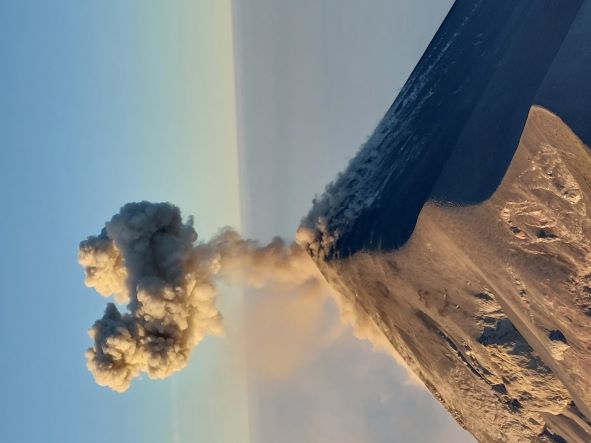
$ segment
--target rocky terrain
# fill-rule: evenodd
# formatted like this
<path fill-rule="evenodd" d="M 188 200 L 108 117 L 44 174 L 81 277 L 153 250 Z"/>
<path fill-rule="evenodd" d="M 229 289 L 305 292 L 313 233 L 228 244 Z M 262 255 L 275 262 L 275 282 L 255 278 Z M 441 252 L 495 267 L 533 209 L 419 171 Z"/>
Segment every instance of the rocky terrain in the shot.
<path fill-rule="evenodd" d="M 591 388 L 588 377 L 591 369 L 591 221 L 587 215 L 591 204 L 591 155 L 582 143 L 559 118 L 545 109 L 533 107 L 512 164 L 496 193 L 483 204 L 465 207 L 429 203 L 423 208 L 412 236 L 404 246 L 394 251 L 361 251 L 344 258 L 327 260 L 316 254 L 317 264 L 330 284 L 376 324 L 413 371 L 463 426 L 483 442 L 567 441 L 572 442 L 591 442 L 590 406 Z M 307 249 L 314 255 L 314 244 Z"/>
<path fill-rule="evenodd" d="M 506 1 L 494 2 L 458 0 L 400 94 L 366 144 L 346 169 L 315 202 L 302 224 L 297 239 L 316 262 L 323 275 L 352 310 L 380 329 L 398 354 L 456 419 L 481 442 L 591 442 L 591 151 L 579 137 L 589 141 L 589 96 L 591 1 Z"/>

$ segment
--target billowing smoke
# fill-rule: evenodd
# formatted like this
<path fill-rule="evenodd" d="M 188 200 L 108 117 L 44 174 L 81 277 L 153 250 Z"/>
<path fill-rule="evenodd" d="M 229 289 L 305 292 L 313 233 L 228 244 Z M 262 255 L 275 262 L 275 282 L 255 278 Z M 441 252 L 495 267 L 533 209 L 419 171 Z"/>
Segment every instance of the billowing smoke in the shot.
<path fill-rule="evenodd" d="M 117 391 L 125 391 L 133 379 L 143 372 L 154 378 L 163 378 L 185 366 L 194 347 L 207 334 L 222 334 L 222 318 L 215 305 L 215 286 L 211 278 L 219 267 L 217 258 L 209 249 L 193 245 L 198 237 L 190 220 L 184 224 L 178 208 L 166 203 L 155 204 L 143 202 L 127 204 L 108 222 L 99 236 L 91 236 L 80 244 L 79 261 L 86 271 L 85 285 L 95 288 L 102 296 L 113 296 L 117 302 L 128 302 L 127 311 L 122 314 L 114 303 L 109 303 L 102 318 L 96 321 L 89 333 L 94 340 L 94 346 L 87 351 L 87 364 L 98 384 L 108 386 Z"/>
<path fill-rule="evenodd" d="M 152 378 L 164 378 L 185 367 L 195 346 L 207 335 L 219 335 L 224 333 L 222 317 L 216 306 L 216 282 L 220 280 L 254 288 L 268 287 L 275 291 L 287 291 L 297 294 L 303 302 L 296 305 L 308 308 L 310 300 L 328 293 L 329 289 L 311 258 L 296 243 L 288 244 L 277 237 L 264 247 L 255 241 L 242 239 L 236 231 L 226 228 L 208 242 L 198 242 L 192 219 L 183 222 L 179 208 L 170 203 L 127 203 L 105 226 L 98 236 L 92 236 L 80 243 L 79 262 L 86 270 L 85 284 L 107 298 L 112 296 L 117 304 L 127 303 L 126 311 L 121 312 L 115 303 L 109 303 L 102 318 L 96 321 L 89 332 L 95 343 L 86 353 L 87 365 L 98 384 L 122 392 L 128 389 L 133 379 L 143 373 Z M 369 339 L 375 344 L 385 339 L 380 331 L 371 329 L 353 306 L 337 294 L 333 294 L 341 311 L 342 319 L 353 326 L 358 336 Z"/>
<path fill-rule="evenodd" d="M 235 231 L 227 228 L 207 243 L 196 243 L 197 235 L 190 219 L 184 223 L 179 209 L 168 203 L 127 203 L 105 226 L 101 233 L 80 243 L 79 262 L 86 270 L 85 284 L 105 296 L 113 296 L 117 303 L 127 302 L 127 310 L 122 313 L 114 303 L 109 303 L 102 318 L 97 320 L 89 332 L 95 345 L 87 351 L 87 364 L 97 383 L 121 392 L 128 388 L 133 378 L 144 372 L 152 378 L 164 378 L 186 366 L 193 348 L 208 334 L 218 335 L 223 333 L 222 318 L 215 305 L 216 293 L 215 280 L 221 279 L 255 287 L 265 286 L 270 281 L 293 285 L 308 284 L 318 279 L 318 274 L 308 256 L 295 244 L 287 245 L 278 237 L 262 248 L 255 241 L 242 239 Z"/>

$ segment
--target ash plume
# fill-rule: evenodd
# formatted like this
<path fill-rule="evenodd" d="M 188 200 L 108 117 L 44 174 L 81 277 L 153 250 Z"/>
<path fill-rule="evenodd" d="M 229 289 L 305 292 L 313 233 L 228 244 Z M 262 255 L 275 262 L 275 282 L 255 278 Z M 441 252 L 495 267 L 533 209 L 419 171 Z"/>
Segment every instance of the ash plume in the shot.
<path fill-rule="evenodd" d="M 154 204 L 144 202 L 127 204 L 106 224 L 100 235 L 90 237 L 79 245 L 79 262 L 86 270 L 85 284 L 96 289 L 103 296 L 113 296 L 117 302 L 128 302 L 126 312 L 121 313 L 115 304 L 109 303 L 102 318 L 95 322 L 89 333 L 95 345 L 86 352 L 87 364 L 97 383 L 120 392 L 127 390 L 133 378 L 143 372 L 154 378 L 164 378 L 186 365 L 192 349 L 208 334 L 222 334 L 222 317 L 215 306 L 216 289 L 212 278 L 217 267 L 216 258 L 209 250 L 194 246 L 197 236 L 190 219 L 184 224 L 178 207 L 165 203 Z"/>
<path fill-rule="evenodd" d="M 270 282 L 299 285 L 318 278 L 312 262 L 296 244 L 288 245 L 277 237 L 270 244 L 261 247 L 254 240 L 244 240 L 233 229 L 225 228 L 208 243 L 196 243 L 197 237 L 191 217 L 184 223 L 179 209 L 171 203 L 127 203 L 105 226 L 98 236 L 92 236 L 79 244 L 79 262 L 86 271 L 85 284 L 106 297 L 112 296 L 117 303 L 127 303 L 127 309 L 122 313 L 115 303 L 109 303 L 102 318 L 96 321 L 89 332 L 95 343 L 86 353 L 87 365 L 97 383 L 120 392 L 127 390 L 132 380 L 143 372 L 152 378 L 164 378 L 186 366 L 193 348 L 207 335 L 223 335 L 222 317 L 216 306 L 216 280 L 220 279 L 253 287 L 262 287 Z"/>
<path fill-rule="evenodd" d="M 98 236 L 90 236 L 79 244 L 79 262 L 85 270 L 85 284 L 106 297 L 113 297 L 116 303 L 109 303 L 102 318 L 98 319 L 88 332 L 95 344 L 86 352 L 87 365 L 98 384 L 122 393 L 128 389 L 133 379 L 144 373 L 155 379 L 165 378 L 186 366 L 194 348 L 206 335 L 222 335 L 224 331 L 222 316 L 216 306 L 216 282 L 221 281 L 246 287 L 269 289 L 273 292 L 291 292 L 321 303 L 329 293 L 340 308 L 342 322 L 352 325 L 357 336 L 378 344 L 385 339 L 379 330 L 374 331 L 352 303 L 330 291 L 313 261 L 297 243 L 288 244 L 279 237 L 262 246 L 256 241 L 243 238 L 231 228 L 224 228 L 208 242 L 198 242 L 192 218 L 183 221 L 179 208 L 169 203 L 144 202 L 126 204 L 105 226 Z M 122 312 L 117 304 L 128 303 Z"/>

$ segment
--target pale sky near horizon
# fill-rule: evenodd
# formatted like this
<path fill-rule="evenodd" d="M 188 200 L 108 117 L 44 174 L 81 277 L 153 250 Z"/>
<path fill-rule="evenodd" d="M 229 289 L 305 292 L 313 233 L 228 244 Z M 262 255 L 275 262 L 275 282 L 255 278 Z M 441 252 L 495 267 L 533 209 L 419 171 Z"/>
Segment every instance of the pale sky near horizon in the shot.
<path fill-rule="evenodd" d="M 184 215 L 194 214 L 197 231 L 205 240 L 223 225 L 233 225 L 264 241 L 276 234 L 292 235 L 310 200 L 343 165 L 370 132 L 396 94 L 449 8 L 451 1 L 408 0 L 360 2 L 353 0 L 300 1 L 235 0 L 234 21 L 231 0 L 120 1 L 58 0 L 51 2 L 29 0 L 0 3 L 0 46 L 3 55 L 1 117 L 0 180 L 5 209 L 0 234 L 4 248 L 0 269 L 4 285 L 4 319 L 0 345 L 3 350 L 0 442 L 165 442 L 250 443 L 272 442 L 282 430 L 298 441 L 311 441 L 308 431 L 320 438 L 366 438 L 375 443 L 387 442 L 388 435 L 440 435 L 433 443 L 458 442 L 465 436 L 428 395 L 404 384 L 404 375 L 391 361 L 373 354 L 369 346 L 346 338 L 328 351 L 326 360 L 316 359 L 293 378 L 292 389 L 283 384 L 274 391 L 247 389 L 245 377 L 231 366 L 227 340 L 210 338 L 195 350 L 189 367 L 165 381 L 137 380 L 123 396 L 96 385 L 85 366 L 84 352 L 91 343 L 86 331 L 102 313 L 107 301 L 83 285 L 83 271 L 76 262 L 78 241 L 97 232 L 124 202 L 141 200 L 170 201 L 181 207 Z M 224 293 L 220 301 L 226 317 L 238 314 L 240 294 Z M 406 418 L 412 414 L 429 414 L 431 434 Z M 328 414 L 323 422 L 310 425 L 308 413 L 321 410 Z M 315 401 L 307 389 L 313 387 L 324 394 Z M 369 378 L 375 382 L 365 388 L 359 384 Z M 330 409 L 339 403 L 347 409 Z"/>

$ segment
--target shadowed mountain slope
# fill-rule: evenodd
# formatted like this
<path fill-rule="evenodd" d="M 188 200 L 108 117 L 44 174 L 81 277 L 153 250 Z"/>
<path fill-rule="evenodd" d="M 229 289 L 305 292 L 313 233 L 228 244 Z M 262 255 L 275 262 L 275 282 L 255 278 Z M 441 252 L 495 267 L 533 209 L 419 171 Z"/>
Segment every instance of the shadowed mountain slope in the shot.
<path fill-rule="evenodd" d="M 326 255 L 343 256 L 364 249 L 391 249 L 403 245 L 411 234 L 420 210 L 429 197 L 459 204 L 478 203 L 490 197 L 500 182 L 512 158 L 532 103 L 582 4 L 579 0 L 560 2 L 553 0 L 513 0 L 489 1 L 459 0 L 455 4 L 399 95 L 364 147 L 346 170 L 314 205 L 302 224 L 309 228 L 316 228 L 321 217 L 332 237 Z M 391 216 L 382 217 L 386 210 Z"/>

